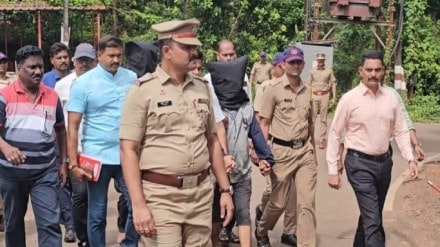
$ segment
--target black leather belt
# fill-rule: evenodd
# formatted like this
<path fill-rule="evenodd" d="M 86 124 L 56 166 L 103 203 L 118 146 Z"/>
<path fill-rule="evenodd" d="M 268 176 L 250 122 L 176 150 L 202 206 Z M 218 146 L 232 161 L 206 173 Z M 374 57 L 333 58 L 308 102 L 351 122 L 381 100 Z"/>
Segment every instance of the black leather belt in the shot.
<path fill-rule="evenodd" d="M 347 149 L 347 155 L 349 155 L 365 159 L 373 161 L 383 161 L 390 157 L 391 155 L 390 151 L 387 151 L 386 153 L 378 155 L 371 155 L 351 149 Z"/>
<path fill-rule="evenodd" d="M 304 146 L 307 141 L 307 139 L 297 140 L 286 141 L 275 137 L 270 137 L 273 143 L 284 146 L 294 148 L 300 148 Z"/>

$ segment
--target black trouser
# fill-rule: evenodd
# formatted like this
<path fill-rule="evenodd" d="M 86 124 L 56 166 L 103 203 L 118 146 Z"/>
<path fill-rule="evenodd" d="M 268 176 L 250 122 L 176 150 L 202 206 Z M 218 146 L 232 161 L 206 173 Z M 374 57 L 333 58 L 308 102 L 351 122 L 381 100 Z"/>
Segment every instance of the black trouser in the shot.
<path fill-rule="evenodd" d="M 371 160 L 359 157 L 356 153 L 348 153 L 345 159 L 346 170 L 348 179 L 355 193 L 360 211 L 360 215 L 356 232 L 353 246 L 358 247 L 385 247 L 385 234 L 382 222 L 382 212 L 391 179 L 391 174 L 393 162 L 391 155 L 381 160 Z"/>
<path fill-rule="evenodd" d="M 88 206 L 87 187 L 87 181 L 81 181 L 81 182 L 77 180 L 71 176 L 72 192 L 72 212 L 75 229 L 77 238 L 81 242 L 88 242 L 87 227 L 87 210 Z"/>

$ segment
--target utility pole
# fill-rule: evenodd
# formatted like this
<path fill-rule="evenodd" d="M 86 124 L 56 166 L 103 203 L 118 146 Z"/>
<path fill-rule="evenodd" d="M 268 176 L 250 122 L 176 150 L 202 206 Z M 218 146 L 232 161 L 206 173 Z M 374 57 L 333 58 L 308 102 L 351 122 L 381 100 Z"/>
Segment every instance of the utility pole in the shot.
<path fill-rule="evenodd" d="M 69 44 L 70 35 L 69 30 L 69 9 L 68 11 L 69 4 L 69 0 L 64 0 L 64 4 L 63 23 L 63 43 L 68 46 Z"/>

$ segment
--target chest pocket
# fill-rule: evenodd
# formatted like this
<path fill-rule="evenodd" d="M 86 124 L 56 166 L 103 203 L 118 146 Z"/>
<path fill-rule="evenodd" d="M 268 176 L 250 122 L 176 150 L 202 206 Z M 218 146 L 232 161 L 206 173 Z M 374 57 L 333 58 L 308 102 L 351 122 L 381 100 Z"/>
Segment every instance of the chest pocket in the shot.
<path fill-rule="evenodd" d="M 203 128 L 207 125 L 210 112 L 209 107 L 207 101 L 206 103 L 202 103 L 195 101 L 198 103 L 194 103 L 194 111 L 193 111 L 195 115 L 193 120 L 194 122 L 194 127 L 205 129 Z"/>
<path fill-rule="evenodd" d="M 156 129 L 159 129 L 165 132 L 173 131 L 173 127 L 177 120 L 179 119 L 180 115 L 179 110 L 178 112 L 177 102 L 172 100 L 162 100 L 155 102 L 154 105 L 152 112 L 152 127 Z"/>
<path fill-rule="evenodd" d="M 292 118 L 305 119 L 306 121 L 309 117 L 311 109 L 309 104 L 302 104 L 299 102 L 292 99 L 285 99 L 280 102 L 280 108 L 283 113 Z"/>

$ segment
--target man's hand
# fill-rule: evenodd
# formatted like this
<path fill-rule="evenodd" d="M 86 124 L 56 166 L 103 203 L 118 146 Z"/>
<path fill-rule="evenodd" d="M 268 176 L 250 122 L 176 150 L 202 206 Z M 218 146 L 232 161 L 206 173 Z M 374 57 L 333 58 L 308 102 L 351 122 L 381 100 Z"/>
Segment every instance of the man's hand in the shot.
<path fill-rule="evenodd" d="M 14 165 L 19 165 L 25 162 L 26 158 L 26 157 L 19 149 L 8 144 L 5 144 L 1 151 L 3 152 L 3 154 L 7 160 L 9 162 Z"/>
<path fill-rule="evenodd" d="M 232 171 L 235 167 L 235 158 L 231 155 L 225 155 L 223 158 L 226 172 L 229 173 L 233 172 Z"/>
<path fill-rule="evenodd" d="M 422 148 L 421 144 L 417 144 L 419 145 L 415 145 L 414 150 L 417 156 L 417 160 L 419 161 L 423 161 L 425 157 L 425 153 L 423 149 Z"/>
<path fill-rule="evenodd" d="M 340 175 L 338 174 L 334 175 L 329 175 L 328 179 L 328 183 L 330 187 L 337 190 L 338 189 L 341 187 L 341 182 Z"/>
<path fill-rule="evenodd" d="M 264 176 L 266 176 L 270 173 L 271 169 L 270 163 L 265 160 L 260 160 L 258 164 L 259 164 L 260 173 Z"/>
<path fill-rule="evenodd" d="M 72 176 L 77 180 L 81 182 L 84 180 L 90 180 L 92 179 L 92 175 L 87 173 L 86 171 L 77 165 L 76 165 L 72 167 L 71 172 Z"/>
<path fill-rule="evenodd" d="M 337 165 L 338 173 L 341 174 L 343 173 L 344 167 L 342 160 L 338 160 L 337 163 Z"/>
<path fill-rule="evenodd" d="M 223 227 L 226 227 L 228 224 L 232 219 L 234 212 L 234 207 L 232 199 L 231 194 L 227 193 L 221 193 L 220 202 L 220 211 L 221 219 L 223 219 Z"/>
<path fill-rule="evenodd" d="M 249 148 L 249 153 L 251 161 L 253 164 L 258 165 L 260 160 L 259 159 L 256 153 L 254 148 L 252 147 Z"/>
<path fill-rule="evenodd" d="M 59 167 L 59 176 L 61 180 L 61 187 L 64 187 L 67 182 L 68 175 L 67 170 L 67 164 L 60 164 Z"/>
<path fill-rule="evenodd" d="M 149 238 L 153 237 L 157 235 L 157 232 L 155 223 L 154 218 L 151 212 L 147 206 L 146 204 L 145 204 L 138 207 L 133 207 L 133 222 L 135 229 L 137 232 L 139 234 Z"/>
<path fill-rule="evenodd" d="M 418 170 L 418 166 L 417 162 L 413 161 L 410 161 L 409 163 L 409 167 L 410 175 L 412 179 L 416 179 L 417 178 L 419 173 Z"/>

